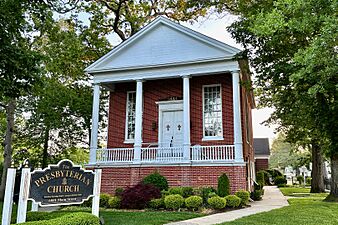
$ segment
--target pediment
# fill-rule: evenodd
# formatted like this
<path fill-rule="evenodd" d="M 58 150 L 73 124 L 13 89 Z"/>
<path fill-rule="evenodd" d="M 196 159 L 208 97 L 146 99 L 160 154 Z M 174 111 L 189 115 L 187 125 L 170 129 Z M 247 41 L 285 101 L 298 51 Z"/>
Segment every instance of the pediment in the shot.
<path fill-rule="evenodd" d="M 227 59 L 231 58 L 241 50 L 235 48 L 182 26 L 163 17 L 159 17 L 132 37 L 127 40 L 116 47 L 110 52 L 101 58 L 86 69 L 87 72 L 92 73 L 103 71 L 150 67 L 180 64 L 217 59 Z"/>

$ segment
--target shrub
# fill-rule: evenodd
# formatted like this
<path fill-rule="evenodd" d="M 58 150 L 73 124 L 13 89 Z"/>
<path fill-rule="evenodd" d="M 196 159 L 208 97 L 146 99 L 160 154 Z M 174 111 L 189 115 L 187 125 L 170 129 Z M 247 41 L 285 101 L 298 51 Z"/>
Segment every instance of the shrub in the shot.
<path fill-rule="evenodd" d="M 167 179 L 156 171 L 156 172 L 153 173 L 147 176 L 143 179 L 142 183 L 147 184 L 151 184 L 156 187 L 161 191 L 162 190 L 168 190 L 168 184 Z"/>
<path fill-rule="evenodd" d="M 270 176 L 271 176 L 267 171 L 263 170 L 260 170 L 262 171 L 258 171 L 264 174 L 264 185 L 272 185 L 270 181 Z"/>
<path fill-rule="evenodd" d="M 274 184 L 278 186 L 279 185 L 286 185 L 287 184 L 287 180 L 283 177 L 285 176 L 278 176 L 280 177 L 276 177 L 274 182 L 276 183 Z"/>
<path fill-rule="evenodd" d="M 299 184 L 303 184 L 304 183 L 304 179 L 303 176 L 300 175 L 296 177 L 296 178 L 299 183 Z"/>
<path fill-rule="evenodd" d="M 243 205 L 247 205 L 248 201 L 249 203 L 250 193 L 248 191 L 242 190 L 240 190 L 236 192 L 235 195 L 241 199 L 241 203 L 242 207 Z"/>
<path fill-rule="evenodd" d="M 251 198 L 256 201 L 261 200 L 262 199 L 263 191 L 264 190 L 253 190 L 255 191 L 251 192 Z"/>
<path fill-rule="evenodd" d="M 181 195 L 177 194 L 173 194 L 175 195 L 169 195 L 165 197 L 164 202 L 166 208 L 169 209 L 177 210 L 177 209 L 181 208 L 184 203 L 184 199 Z"/>
<path fill-rule="evenodd" d="M 239 196 L 233 195 L 229 195 L 225 197 L 226 201 L 226 205 L 229 207 L 235 208 L 240 206 L 241 202 L 241 198 L 237 197 Z"/>
<path fill-rule="evenodd" d="M 125 189 L 121 195 L 121 208 L 132 209 L 141 209 L 145 208 L 146 204 L 152 199 L 160 198 L 161 196 L 160 190 L 156 187 L 152 185 L 140 183 L 132 187 Z"/>
<path fill-rule="evenodd" d="M 270 169 L 268 170 L 267 171 L 267 172 L 271 177 L 273 181 L 274 181 L 276 177 L 283 176 L 283 174 L 279 171 L 275 169 Z"/>
<path fill-rule="evenodd" d="M 218 179 L 218 187 L 217 192 L 220 197 L 224 197 L 230 194 L 230 187 L 229 180 L 226 174 L 224 172 Z"/>
<path fill-rule="evenodd" d="M 161 193 L 162 197 L 164 197 L 168 195 L 170 195 L 169 191 L 165 190 L 162 190 Z"/>
<path fill-rule="evenodd" d="M 191 187 L 182 187 L 183 197 L 185 198 L 189 198 L 187 197 L 193 196 L 193 188 Z"/>
<path fill-rule="evenodd" d="M 265 184 L 265 178 L 264 173 L 263 171 L 259 171 L 258 173 L 257 171 L 256 177 L 256 181 L 259 185 L 263 187 Z"/>
<path fill-rule="evenodd" d="M 170 187 L 172 188 L 168 188 L 170 189 L 168 190 L 170 195 L 176 195 L 177 194 L 182 196 L 183 198 L 183 191 L 182 187 Z"/>
<path fill-rule="evenodd" d="M 100 207 L 105 207 L 105 208 L 109 207 L 109 206 L 108 202 L 111 197 L 112 196 L 106 193 L 101 193 L 100 196 L 100 204 L 99 202 Z"/>
<path fill-rule="evenodd" d="M 227 201 L 226 203 L 226 199 L 218 196 L 214 196 L 216 197 L 212 197 L 208 199 L 208 204 L 211 208 L 216 209 L 221 209 L 225 208 Z"/>
<path fill-rule="evenodd" d="M 53 213 L 55 212 L 51 213 L 45 213 L 46 217 L 40 218 L 39 220 L 35 221 L 31 220 L 30 222 L 20 223 L 23 225 L 62 225 L 66 223 L 66 224 L 79 225 L 100 225 L 100 219 L 97 217 L 89 213 L 82 212 L 68 213 L 61 215 L 58 213 Z M 40 213 L 42 212 L 35 212 L 31 215 L 36 214 L 44 215 Z"/>
<path fill-rule="evenodd" d="M 213 196 L 218 196 L 215 192 L 211 192 L 208 194 L 208 198 L 215 197 Z"/>
<path fill-rule="evenodd" d="M 159 209 L 164 207 L 164 199 L 162 198 L 158 198 L 160 199 L 153 199 L 148 202 L 148 207 L 154 209 Z"/>
<path fill-rule="evenodd" d="M 207 202 L 209 198 L 209 194 L 212 193 L 216 193 L 216 190 L 212 187 L 205 187 L 201 189 L 201 197 L 203 198 L 203 202 L 206 203 L 207 203 Z"/>
<path fill-rule="evenodd" d="M 92 197 L 90 198 L 86 201 L 85 201 L 79 206 L 86 207 L 92 207 Z"/>
<path fill-rule="evenodd" d="M 115 196 L 111 196 L 108 202 L 109 209 L 110 208 L 116 209 L 120 208 L 121 204 L 121 200 L 120 197 Z"/>
<path fill-rule="evenodd" d="M 191 196 L 185 199 L 185 203 L 186 207 L 193 210 L 197 209 L 201 207 L 203 203 L 203 201 L 202 197 L 198 196 Z"/>
<path fill-rule="evenodd" d="M 306 177 L 306 185 L 311 185 L 311 182 L 312 178 L 310 177 Z"/>
<path fill-rule="evenodd" d="M 115 192 L 115 196 L 121 196 L 122 192 L 123 194 L 124 189 L 122 188 L 116 188 Z"/>

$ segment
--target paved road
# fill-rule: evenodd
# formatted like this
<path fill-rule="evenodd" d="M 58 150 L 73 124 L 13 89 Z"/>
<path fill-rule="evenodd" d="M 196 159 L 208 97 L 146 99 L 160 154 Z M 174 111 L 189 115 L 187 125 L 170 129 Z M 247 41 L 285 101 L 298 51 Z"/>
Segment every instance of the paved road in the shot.
<path fill-rule="evenodd" d="M 242 217 L 252 215 L 257 213 L 269 211 L 273 209 L 281 208 L 285 206 L 289 205 L 286 198 L 280 191 L 276 186 L 264 186 L 265 193 L 262 200 L 251 203 L 251 207 L 246 208 L 223 213 L 220 213 L 207 216 L 178 222 L 171 223 L 167 225 L 212 225 L 235 220 Z"/>

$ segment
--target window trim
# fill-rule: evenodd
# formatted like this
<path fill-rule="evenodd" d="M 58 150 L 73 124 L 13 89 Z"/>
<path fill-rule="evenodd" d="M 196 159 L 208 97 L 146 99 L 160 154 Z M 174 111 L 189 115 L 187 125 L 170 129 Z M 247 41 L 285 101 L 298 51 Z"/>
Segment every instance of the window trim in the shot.
<path fill-rule="evenodd" d="M 209 141 L 224 140 L 223 120 L 223 109 L 222 92 L 222 85 L 220 84 L 210 84 L 208 85 L 202 85 L 202 111 L 203 129 L 203 134 L 202 141 Z M 205 119 L 204 115 L 205 99 L 205 88 L 207 87 L 220 87 L 220 94 L 221 104 L 220 102 L 221 110 L 221 136 L 205 136 Z"/>
<path fill-rule="evenodd" d="M 128 112 L 129 114 L 128 106 L 129 98 L 129 94 L 134 93 L 136 93 L 136 91 L 127 91 L 126 106 L 125 122 L 125 138 L 124 143 L 126 144 L 130 144 L 134 143 L 135 139 L 136 138 L 130 139 L 128 137 Z M 136 102 L 135 103 L 136 105 Z"/>

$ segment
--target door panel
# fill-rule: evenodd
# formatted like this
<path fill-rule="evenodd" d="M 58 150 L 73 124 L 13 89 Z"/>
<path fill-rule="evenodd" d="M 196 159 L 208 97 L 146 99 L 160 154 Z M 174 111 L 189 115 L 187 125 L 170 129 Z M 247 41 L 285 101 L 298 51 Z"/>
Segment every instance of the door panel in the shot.
<path fill-rule="evenodd" d="M 162 114 L 162 123 L 161 132 L 162 140 L 159 140 L 161 148 L 162 147 L 177 147 L 182 146 L 183 142 L 183 111 L 181 110 L 179 111 L 164 111 Z"/>

